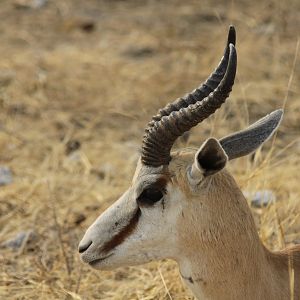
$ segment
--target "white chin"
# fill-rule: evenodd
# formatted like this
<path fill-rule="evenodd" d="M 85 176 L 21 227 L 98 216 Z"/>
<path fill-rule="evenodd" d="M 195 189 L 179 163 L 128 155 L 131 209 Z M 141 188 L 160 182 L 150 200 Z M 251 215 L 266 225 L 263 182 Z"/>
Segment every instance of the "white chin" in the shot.
<path fill-rule="evenodd" d="M 107 261 L 105 260 L 100 260 L 102 261 L 97 261 L 89 263 L 87 264 L 94 269 L 99 270 L 111 270 L 116 268 Z"/>
<path fill-rule="evenodd" d="M 150 257 L 132 257 L 125 259 L 127 260 L 121 259 L 114 252 L 114 254 L 109 256 L 109 257 L 102 259 L 95 260 L 91 262 L 88 262 L 88 265 L 94 269 L 104 271 L 108 271 L 116 269 L 120 267 L 132 266 L 144 264 L 149 262 L 152 260 L 148 258 Z"/>

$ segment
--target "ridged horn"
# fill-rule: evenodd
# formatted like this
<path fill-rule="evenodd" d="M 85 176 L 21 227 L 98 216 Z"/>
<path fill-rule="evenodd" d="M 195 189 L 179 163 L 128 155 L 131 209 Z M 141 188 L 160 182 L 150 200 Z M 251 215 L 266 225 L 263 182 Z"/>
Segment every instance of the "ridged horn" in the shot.
<path fill-rule="evenodd" d="M 172 111 L 169 115 L 163 116 L 160 120 L 155 122 L 152 126 L 147 128 L 143 138 L 141 159 L 143 164 L 146 165 L 156 167 L 164 165 L 168 165 L 171 159 L 170 152 L 173 145 L 177 138 L 190 129 L 203 121 L 216 111 L 225 101 L 232 89 L 235 77 L 237 64 L 237 56 L 235 48 L 233 44 L 229 44 L 229 59 L 225 75 L 216 89 L 201 101 L 191 104 L 176 111 Z"/>
<path fill-rule="evenodd" d="M 187 107 L 190 105 L 202 100 L 215 90 L 221 81 L 224 76 L 228 64 L 229 52 L 229 45 L 231 44 L 235 45 L 236 41 L 236 34 L 234 26 L 231 25 L 229 28 L 226 47 L 225 46 L 224 54 L 221 60 L 216 68 L 207 79 L 206 81 L 193 91 L 180 98 L 176 99 L 173 103 L 169 103 L 154 116 L 153 116 L 151 121 L 147 125 L 146 131 L 153 126 L 155 122 L 159 121 L 162 117 L 168 115 L 174 111 L 178 111 L 180 108 Z"/>

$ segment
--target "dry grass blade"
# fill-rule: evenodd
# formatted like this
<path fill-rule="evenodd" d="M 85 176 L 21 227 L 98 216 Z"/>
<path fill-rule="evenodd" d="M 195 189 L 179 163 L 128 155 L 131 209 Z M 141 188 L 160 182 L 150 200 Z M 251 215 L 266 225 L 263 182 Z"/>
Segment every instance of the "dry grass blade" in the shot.
<path fill-rule="evenodd" d="M 57 215 L 55 203 L 53 194 L 53 190 L 51 190 L 49 182 L 48 181 L 49 197 L 49 201 L 52 209 L 54 224 L 55 222 L 55 227 L 57 234 L 59 244 L 63 258 L 64 258 L 66 270 L 69 277 L 71 275 L 72 269 L 69 263 L 69 261 L 64 244 L 63 240 L 61 227 L 57 219 Z"/>
<path fill-rule="evenodd" d="M 163 275 L 159 267 L 158 266 L 158 271 L 160 275 L 162 281 L 165 289 L 166 290 L 166 294 L 167 294 L 170 300 L 172 300 L 172 297 L 167 286 Z"/>
<path fill-rule="evenodd" d="M 291 92 L 291 87 L 294 77 L 296 67 L 299 53 L 300 42 L 300 38 L 298 37 L 295 49 L 295 53 L 293 61 L 291 73 L 289 77 L 286 93 L 286 95 L 285 95 L 282 108 L 284 109 L 286 106 L 290 92 Z"/>

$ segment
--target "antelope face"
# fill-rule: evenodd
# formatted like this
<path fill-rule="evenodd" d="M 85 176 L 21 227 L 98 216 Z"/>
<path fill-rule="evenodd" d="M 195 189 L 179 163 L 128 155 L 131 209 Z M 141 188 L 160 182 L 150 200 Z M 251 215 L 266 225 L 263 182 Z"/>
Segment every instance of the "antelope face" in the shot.
<path fill-rule="evenodd" d="M 82 260 L 95 268 L 106 269 L 127 265 L 134 265 L 144 263 L 156 259 L 160 259 L 169 257 L 174 259 L 177 255 L 176 251 L 177 237 L 177 222 L 178 216 L 181 212 L 181 207 L 184 194 L 173 184 L 174 180 L 168 170 L 168 168 L 162 167 L 155 168 L 146 166 L 139 162 L 130 188 L 110 207 L 90 226 L 80 244 L 79 249 Z"/>
<path fill-rule="evenodd" d="M 218 141 L 212 138 L 208 139 L 197 152 L 170 154 L 172 146 L 177 138 L 212 114 L 224 103 L 230 92 L 234 83 L 237 58 L 235 48 L 235 31 L 232 26 L 229 31 L 227 43 L 223 57 L 218 66 L 205 83 L 192 92 L 168 105 L 152 118 L 146 129 L 142 145 L 142 153 L 131 185 L 128 190 L 89 227 L 78 247 L 82 260 L 95 268 L 102 269 L 109 269 L 122 266 L 141 264 L 155 259 L 172 258 L 179 261 L 185 248 L 195 222 L 198 228 L 208 224 L 202 224 L 205 217 L 204 212 L 197 206 L 194 195 L 200 196 L 202 203 L 207 202 L 207 207 L 211 205 L 206 197 L 208 185 L 211 190 L 218 189 L 218 180 L 211 180 L 225 165 L 228 160 L 245 155 L 255 150 L 269 137 L 279 124 L 282 114 L 281 110 L 275 111 L 243 131 L 233 134 Z M 194 232 L 190 240 L 198 235 Z"/>

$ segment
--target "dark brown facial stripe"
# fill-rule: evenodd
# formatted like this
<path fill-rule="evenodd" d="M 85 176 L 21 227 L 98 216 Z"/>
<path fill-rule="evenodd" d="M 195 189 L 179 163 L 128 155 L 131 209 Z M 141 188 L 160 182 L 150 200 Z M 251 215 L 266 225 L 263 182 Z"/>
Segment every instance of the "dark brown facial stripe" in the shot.
<path fill-rule="evenodd" d="M 133 216 L 127 225 L 118 233 L 110 240 L 103 245 L 102 250 L 104 252 L 108 252 L 114 248 L 119 245 L 133 232 L 136 227 L 137 224 L 141 213 L 140 209 L 138 208 Z"/>

